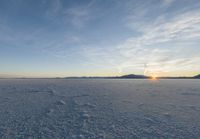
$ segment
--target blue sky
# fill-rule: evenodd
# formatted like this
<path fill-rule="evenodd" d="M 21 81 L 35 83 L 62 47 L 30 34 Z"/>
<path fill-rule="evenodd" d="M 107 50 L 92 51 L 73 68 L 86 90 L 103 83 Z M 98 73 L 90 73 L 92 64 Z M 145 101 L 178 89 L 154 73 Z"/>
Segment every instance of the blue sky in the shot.
<path fill-rule="evenodd" d="M 200 73 L 200 4 L 200 0 L 104 0 L 0 0 L 0 77 L 52 77 L 75 76 L 108 76 L 130 74 L 128 73 L 162 76 L 190 76 Z"/>

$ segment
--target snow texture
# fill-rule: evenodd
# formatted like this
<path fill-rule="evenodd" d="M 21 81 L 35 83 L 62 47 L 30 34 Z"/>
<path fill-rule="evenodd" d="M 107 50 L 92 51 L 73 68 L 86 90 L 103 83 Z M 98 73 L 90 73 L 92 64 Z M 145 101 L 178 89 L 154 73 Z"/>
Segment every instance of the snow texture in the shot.
<path fill-rule="evenodd" d="M 0 138 L 21 139 L 33 139 L 37 138 L 46 139 L 118 139 L 132 139 L 149 138 L 147 139 L 164 138 L 194 139 L 200 137 L 200 80 L 160 80 L 154 81 L 150 80 L 112 79 L 40 79 L 0 79 Z"/>

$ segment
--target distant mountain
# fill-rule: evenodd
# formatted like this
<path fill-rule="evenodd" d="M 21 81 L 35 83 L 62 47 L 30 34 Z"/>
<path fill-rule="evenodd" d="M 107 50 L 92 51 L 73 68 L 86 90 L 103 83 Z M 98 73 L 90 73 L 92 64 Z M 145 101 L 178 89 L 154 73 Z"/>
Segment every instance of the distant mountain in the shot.
<path fill-rule="evenodd" d="M 200 79 L 200 74 L 195 76 L 193 77 L 196 78 Z"/>
<path fill-rule="evenodd" d="M 125 75 L 118 77 L 121 78 L 130 78 L 133 79 L 131 78 L 140 79 L 145 79 L 150 77 L 142 75 L 128 74 L 130 75 Z"/>
<path fill-rule="evenodd" d="M 116 76 L 112 76 L 96 77 L 92 76 L 90 77 L 66 77 L 66 79 L 148 79 L 151 77 L 142 75 L 131 74 L 127 74 L 129 75 Z M 198 75 L 197 75 L 193 77 L 187 77 L 181 76 L 183 77 L 179 76 L 181 77 L 157 77 L 160 79 L 200 79 L 200 74 Z"/>
<path fill-rule="evenodd" d="M 68 79 L 80 79 L 78 78 L 85 79 L 91 78 L 94 79 L 92 78 L 99 79 L 145 79 L 149 78 L 149 77 L 142 75 L 129 74 L 129 75 L 118 76 L 114 76 L 108 77 L 110 76 L 98 77 L 94 77 L 96 76 L 90 77 L 65 77 Z"/>

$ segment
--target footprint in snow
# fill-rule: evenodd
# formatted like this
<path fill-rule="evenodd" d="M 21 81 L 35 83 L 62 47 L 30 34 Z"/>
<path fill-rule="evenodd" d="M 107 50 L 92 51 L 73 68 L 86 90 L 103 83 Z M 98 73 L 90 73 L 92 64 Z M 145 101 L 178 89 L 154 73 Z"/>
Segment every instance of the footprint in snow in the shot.
<path fill-rule="evenodd" d="M 92 108 L 95 108 L 96 106 L 96 105 L 89 103 L 87 103 L 82 106 L 84 106 Z"/>
<path fill-rule="evenodd" d="M 197 111 L 195 110 L 199 110 L 197 109 L 199 108 L 194 105 L 186 105 L 185 108 L 187 108 Z"/>
<path fill-rule="evenodd" d="M 147 117 L 146 117 L 144 117 L 145 122 L 151 124 L 156 122 L 151 118 Z"/>
<path fill-rule="evenodd" d="M 171 114 L 170 114 L 166 112 L 162 114 L 164 115 L 164 116 L 168 118 L 171 118 L 172 117 Z"/>
<path fill-rule="evenodd" d="M 55 111 L 53 109 L 49 109 L 46 114 L 49 115 L 50 115 Z"/>
<path fill-rule="evenodd" d="M 140 107 L 144 106 L 144 103 L 141 103 L 137 106 Z"/>
<path fill-rule="evenodd" d="M 66 104 L 65 101 L 61 100 L 60 100 L 56 102 L 56 105 L 65 105 Z"/>
<path fill-rule="evenodd" d="M 89 119 L 90 117 L 90 115 L 86 112 L 88 111 L 82 111 L 84 112 L 80 112 L 82 113 L 80 114 L 83 119 Z"/>

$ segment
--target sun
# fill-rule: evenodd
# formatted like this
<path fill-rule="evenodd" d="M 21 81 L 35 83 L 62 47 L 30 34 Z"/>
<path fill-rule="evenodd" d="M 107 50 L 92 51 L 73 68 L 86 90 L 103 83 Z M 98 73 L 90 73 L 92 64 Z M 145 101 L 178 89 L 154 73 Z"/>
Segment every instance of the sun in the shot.
<path fill-rule="evenodd" d="M 150 78 L 152 80 L 157 80 L 157 75 L 151 75 Z"/>

